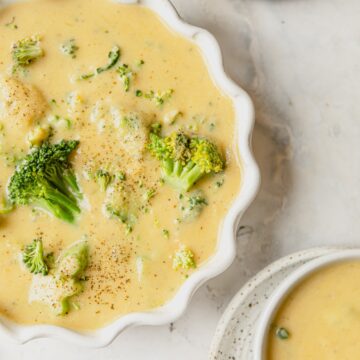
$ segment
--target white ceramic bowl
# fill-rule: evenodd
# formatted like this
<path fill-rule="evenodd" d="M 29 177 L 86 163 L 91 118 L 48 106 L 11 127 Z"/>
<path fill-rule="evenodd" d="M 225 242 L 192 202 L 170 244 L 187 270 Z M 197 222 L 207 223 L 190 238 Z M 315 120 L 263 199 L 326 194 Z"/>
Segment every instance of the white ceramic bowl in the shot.
<path fill-rule="evenodd" d="M 134 6 L 143 5 L 155 11 L 169 27 L 194 43 L 200 48 L 209 70 L 217 86 L 232 99 L 236 113 L 236 134 L 242 170 L 242 184 L 241 189 L 232 206 L 224 220 L 218 235 L 218 245 L 217 250 L 210 260 L 189 277 L 172 300 L 163 306 L 148 312 L 132 313 L 122 317 L 105 327 L 93 332 L 77 332 L 60 327 L 47 325 L 21 326 L 4 319 L 0 322 L 0 334 L 13 339 L 20 343 L 24 343 L 36 338 L 47 337 L 54 337 L 91 347 L 98 347 L 107 345 L 121 332 L 128 327 L 136 325 L 160 325 L 174 321 L 184 312 L 190 299 L 194 293 L 203 283 L 224 271 L 232 262 L 236 253 L 235 235 L 240 218 L 255 196 L 259 186 L 260 180 L 259 171 L 251 151 L 251 135 L 254 123 L 254 114 L 253 105 L 247 93 L 230 80 L 224 71 L 220 49 L 216 40 L 211 34 L 200 28 L 186 24 L 178 15 L 174 8 L 168 0 L 113 0 L 120 3 L 130 3 Z M 20 0 L 4 0 L 0 6 L 13 3 Z"/>
<path fill-rule="evenodd" d="M 261 314 L 255 336 L 254 347 L 254 360 L 266 360 L 266 354 L 268 338 L 272 322 L 280 306 L 292 290 L 306 278 L 320 269 L 334 263 L 350 260 L 360 260 L 360 249 L 348 249 L 346 250 L 338 250 L 333 253 L 318 258 L 307 263 L 299 268 L 286 278 L 282 282 L 271 295 Z"/>

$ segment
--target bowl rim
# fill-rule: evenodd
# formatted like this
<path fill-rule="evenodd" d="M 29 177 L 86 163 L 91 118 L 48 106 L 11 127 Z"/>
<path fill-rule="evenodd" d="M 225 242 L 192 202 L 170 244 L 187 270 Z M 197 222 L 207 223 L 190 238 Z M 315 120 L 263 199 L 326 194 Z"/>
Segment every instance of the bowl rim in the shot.
<path fill-rule="evenodd" d="M 354 248 L 352 249 L 339 249 L 331 253 L 312 260 L 301 266 L 283 280 L 279 286 L 275 290 L 268 299 L 259 319 L 255 332 L 254 347 L 253 352 L 254 356 L 254 360 L 266 360 L 266 353 L 270 326 L 273 319 L 286 298 L 292 291 L 297 286 L 308 277 L 312 274 L 332 264 L 360 259 L 360 248 Z"/>
<path fill-rule="evenodd" d="M 129 327 L 139 325 L 162 325 L 175 321 L 183 314 L 193 294 L 202 284 L 226 270 L 232 263 L 236 255 L 236 231 L 241 217 L 255 197 L 260 185 L 260 173 L 252 152 L 251 139 L 254 122 L 254 109 L 253 104 L 248 94 L 228 77 L 224 69 L 221 51 L 217 40 L 207 30 L 188 24 L 180 18 L 176 10 L 169 0 L 113 0 L 113 2 L 144 6 L 154 11 L 170 30 L 184 37 L 198 46 L 212 78 L 217 87 L 231 99 L 235 110 L 236 133 L 234 146 L 238 147 L 238 153 L 241 158 L 240 164 L 242 176 L 242 182 L 241 187 L 218 232 L 217 248 L 215 254 L 185 281 L 172 299 L 161 307 L 148 311 L 128 314 L 120 317 L 108 325 L 93 331 L 77 331 L 54 325 L 20 325 L 4 318 L 0 320 L 0 336 L 22 344 L 37 338 L 56 338 L 87 347 L 102 347 L 108 345 L 123 331 Z M 23 0 L 4 0 L 0 7 L 12 4 Z"/>

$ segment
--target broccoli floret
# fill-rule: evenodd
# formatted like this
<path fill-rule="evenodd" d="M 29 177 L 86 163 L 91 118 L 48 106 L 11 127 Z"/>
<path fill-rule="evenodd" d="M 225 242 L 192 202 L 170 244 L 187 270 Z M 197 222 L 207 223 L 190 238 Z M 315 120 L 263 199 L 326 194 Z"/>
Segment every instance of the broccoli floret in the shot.
<path fill-rule="evenodd" d="M 75 39 L 71 39 L 62 44 L 60 48 L 63 53 L 70 56 L 74 59 L 76 58 L 76 54 L 79 49 L 79 48 L 76 44 Z"/>
<path fill-rule="evenodd" d="M 193 252 L 189 249 L 185 247 L 183 247 L 177 251 L 173 259 L 173 269 L 176 270 L 181 269 L 188 270 L 192 268 L 196 268 L 196 263 L 195 261 Z"/>
<path fill-rule="evenodd" d="M 87 74 L 84 74 L 80 76 L 80 80 L 85 80 L 93 77 L 94 76 L 99 74 L 110 69 L 115 66 L 119 59 L 121 54 L 120 49 L 118 46 L 114 46 L 110 51 L 108 54 L 108 64 L 102 67 L 98 67 L 95 71 Z"/>
<path fill-rule="evenodd" d="M 123 84 L 124 89 L 127 93 L 128 92 L 130 88 L 130 84 L 132 79 L 134 75 L 133 71 L 131 70 L 127 64 L 122 64 L 122 65 L 118 67 L 117 71 Z"/>
<path fill-rule="evenodd" d="M 118 179 L 114 180 L 106 194 L 106 197 L 104 205 L 105 214 L 110 218 L 117 220 L 124 224 L 125 228 L 127 234 L 131 233 L 135 224 L 137 220 L 136 216 L 139 210 L 140 203 L 139 202 L 138 194 L 135 187 L 131 183 Z"/>
<path fill-rule="evenodd" d="M 50 274 L 46 276 L 34 276 L 30 290 L 29 298 L 29 302 L 38 301 L 47 305 L 50 307 L 54 314 L 59 316 L 68 314 L 70 308 L 70 304 L 69 302 L 70 298 L 82 292 L 83 288 L 83 284 L 79 281 L 72 278 L 61 278 Z"/>
<path fill-rule="evenodd" d="M 148 147 L 150 153 L 162 162 L 162 170 L 164 178 L 169 184 L 181 191 L 187 191 L 203 176 L 212 172 L 217 173 L 223 170 L 224 163 L 218 149 L 213 143 L 206 139 L 198 137 L 191 137 L 180 131 L 172 134 L 166 137 L 162 137 L 157 133 L 151 132 Z"/>
<path fill-rule="evenodd" d="M 43 56 L 44 53 L 41 47 L 40 38 L 36 36 L 37 37 L 29 37 L 21 40 L 17 42 L 13 45 L 12 54 L 15 65 L 15 71 L 17 67 L 21 67 L 26 66 L 30 64 L 37 59 Z"/>
<path fill-rule="evenodd" d="M 69 278 L 79 279 L 88 265 L 88 260 L 89 252 L 88 245 L 86 241 L 81 241 L 74 244 L 62 253 L 57 261 L 56 274 L 62 278 L 71 277 Z"/>
<path fill-rule="evenodd" d="M 14 174 L 11 178 L 8 188 L 9 200 L 15 205 L 34 205 L 48 211 L 58 218 L 68 222 L 73 223 L 76 215 L 80 213 L 80 209 L 78 205 L 78 200 L 82 196 L 76 178 L 69 161 L 69 156 L 76 148 L 79 142 L 74 140 L 68 141 L 64 140 L 57 144 L 44 143 L 29 154 L 24 159 L 18 166 Z"/>
<path fill-rule="evenodd" d="M 188 195 L 181 195 L 180 198 L 180 209 L 182 213 L 182 220 L 187 221 L 191 221 L 197 218 L 208 204 L 206 199 L 201 191 L 196 191 Z"/>
<path fill-rule="evenodd" d="M 114 176 L 107 171 L 100 169 L 95 174 L 95 176 L 96 180 L 100 187 L 101 191 L 105 192 L 106 191 L 108 187 L 114 179 Z"/>
<path fill-rule="evenodd" d="M 45 261 L 43 249 L 43 244 L 41 239 L 35 239 L 25 247 L 22 254 L 22 258 L 24 263 L 31 273 L 38 274 L 47 275 L 49 271 L 47 264 Z"/>
<path fill-rule="evenodd" d="M 81 278 L 88 264 L 88 257 L 89 253 L 87 241 L 80 241 L 71 246 L 62 253 L 56 263 L 56 267 L 53 272 L 44 277 L 37 276 L 33 278 L 30 295 L 30 301 L 40 301 L 50 306 L 56 315 L 64 315 L 69 312 L 70 306 L 69 302 L 70 298 L 80 293 L 83 289 Z"/>

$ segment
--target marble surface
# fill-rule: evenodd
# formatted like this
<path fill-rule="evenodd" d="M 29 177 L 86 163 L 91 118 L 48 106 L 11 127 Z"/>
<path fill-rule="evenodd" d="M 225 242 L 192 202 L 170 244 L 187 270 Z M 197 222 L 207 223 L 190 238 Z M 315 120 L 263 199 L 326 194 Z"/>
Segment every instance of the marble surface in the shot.
<path fill-rule="evenodd" d="M 126 332 L 106 349 L 88 350 L 52 340 L 38 340 L 23 346 L 16 346 L 8 343 L 0 345 L 0 359 L 54 359 L 83 360 L 194 359 L 198 360 L 207 359 L 209 346 L 218 320 L 231 298 L 246 280 L 270 262 L 288 253 L 317 245 L 357 245 L 360 241 L 360 103 L 358 99 L 360 68 L 360 2 L 356 0 L 173 0 L 181 15 L 189 22 L 210 30 L 220 41 L 228 74 L 248 91 L 255 102 L 257 115 L 254 137 L 255 154 L 261 168 L 263 181 L 260 193 L 242 221 L 238 236 L 238 256 L 234 263 L 225 273 L 201 288 L 194 297 L 184 317 L 170 326 L 133 328 Z"/>

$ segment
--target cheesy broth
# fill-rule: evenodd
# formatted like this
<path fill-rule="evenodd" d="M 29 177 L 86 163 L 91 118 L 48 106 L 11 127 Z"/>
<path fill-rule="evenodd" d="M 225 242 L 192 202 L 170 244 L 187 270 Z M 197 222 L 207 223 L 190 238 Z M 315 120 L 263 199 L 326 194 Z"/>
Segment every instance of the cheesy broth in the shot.
<path fill-rule="evenodd" d="M 281 306 L 273 322 L 273 326 L 269 335 L 267 359 L 272 360 L 300 360 L 304 359 L 311 360 L 351 360 L 360 358 L 360 345 L 359 341 L 360 323 L 360 307 L 359 303 L 360 291 L 360 261 L 347 261 L 328 266 L 311 275 L 296 287 Z"/>
<path fill-rule="evenodd" d="M 0 289 L 0 311 L 3 316 L 22 324 L 53 324 L 79 330 L 96 329 L 129 312 L 148 310 L 162 305 L 171 299 L 194 268 L 174 268 L 174 256 L 182 247 L 190 250 L 198 267 L 216 251 L 218 229 L 240 187 L 240 171 L 234 139 L 235 134 L 234 111 L 231 100 L 214 85 L 198 48 L 192 43 L 173 32 L 150 10 L 140 6 L 122 5 L 106 0 L 34 0 L 5 7 L 0 12 L 0 191 L 6 199 L 9 181 L 21 159 L 44 141 L 54 144 L 62 140 L 79 140 L 79 145 L 69 159 L 83 195 L 80 205 L 81 212 L 74 224 L 65 222 L 32 205 L 16 206 L 12 212 L 0 216 Z M 147 152 L 148 128 L 160 122 L 164 135 L 180 129 L 209 139 L 219 147 L 226 163 L 224 172 L 204 176 L 188 193 L 199 191 L 206 203 L 196 218 L 187 220 L 182 204 L 189 195 L 178 191 L 161 179 L 160 162 Z M 70 312 L 61 316 L 54 315 L 50 307 L 29 295 L 34 277 L 21 260 L 22 250 L 35 238 L 42 238 L 45 255 L 52 252 L 56 258 L 66 248 L 80 239 L 86 239 L 89 245 L 89 263 L 82 278 L 83 291 L 70 299 Z M 105 204 L 113 197 L 112 185 L 102 192 L 94 175 L 100 169 L 110 171 L 121 185 L 121 197 L 126 196 L 127 211 L 132 213 L 131 223 L 106 214 Z M 18 67 L 14 63 L 14 44 L 29 37 L 39 42 L 43 53 L 26 66 Z M 119 49 L 120 57 L 112 68 L 96 73 L 98 67 L 104 67 L 110 62 L 109 53 L 114 47 Z M 135 119 L 137 127 L 130 137 L 121 125 L 123 118 Z"/>

